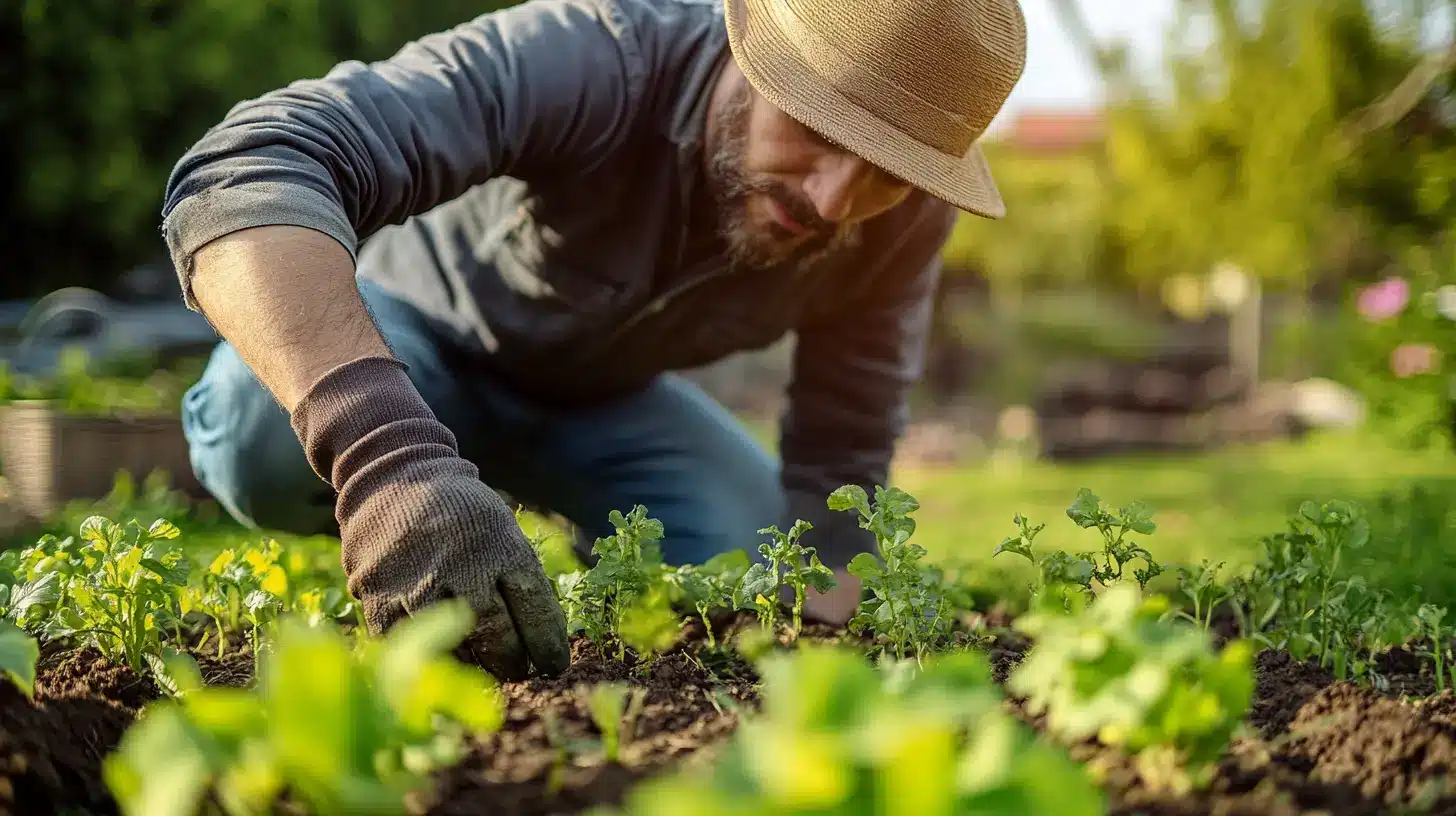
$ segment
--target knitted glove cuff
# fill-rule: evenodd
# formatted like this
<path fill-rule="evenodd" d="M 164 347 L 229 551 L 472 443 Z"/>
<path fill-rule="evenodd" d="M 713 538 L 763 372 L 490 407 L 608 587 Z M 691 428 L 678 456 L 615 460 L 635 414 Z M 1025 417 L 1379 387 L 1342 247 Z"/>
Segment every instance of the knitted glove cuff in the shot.
<path fill-rule="evenodd" d="M 291 424 L 314 471 L 338 491 L 360 470 L 395 453 L 410 449 L 411 456 L 457 456 L 458 443 L 448 428 L 439 422 L 410 380 L 405 363 L 389 357 L 371 356 L 345 363 L 328 371 L 311 386 L 291 414 Z"/>

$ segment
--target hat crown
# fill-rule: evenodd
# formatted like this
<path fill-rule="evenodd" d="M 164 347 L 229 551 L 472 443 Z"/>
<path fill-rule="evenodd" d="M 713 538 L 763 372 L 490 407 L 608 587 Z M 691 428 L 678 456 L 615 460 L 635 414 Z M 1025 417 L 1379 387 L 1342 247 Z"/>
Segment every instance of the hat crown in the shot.
<path fill-rule="evenodd" d="M 766 0 L 777 22 L 799 48 L 801 60 L 838 90 L 879 118 L 940 151 L 961 155 L 984 133 L 1021 77 L 1026 61 L 1026 32 L 1024 16 L 1016 0 Z"/>

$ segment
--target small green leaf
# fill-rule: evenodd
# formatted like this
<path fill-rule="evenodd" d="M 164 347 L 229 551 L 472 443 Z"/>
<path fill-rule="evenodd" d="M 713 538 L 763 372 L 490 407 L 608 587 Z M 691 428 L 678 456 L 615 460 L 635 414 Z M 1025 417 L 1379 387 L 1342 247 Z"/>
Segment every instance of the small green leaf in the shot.
<path fill-rule="evenodd" d="M 57 573 L 48 573 L 34 581 L 8 588 L 10 590 L 9 607 L 13 616 L 20 618 L 34 605 L 48 605 L 58 602 L 61 594 L 61 584 Z"/>
<path fill-rule="evenodd" d="M 884 571 L 879 561 L 874 555 L 867 553 L 860 553 L 851 560 L 847 567 L 847 571 L 852 575 L 863 580 L 869 580 L 883 575 Z"/>
<path fill-rule="evenodd" d="M 8 621 L 0 621 L 0 671 L 10 678 L 27 697 L 33 697 L 39 649 L 34 637 Z"/>
<path fill-rule="evenodd" d="M 170 702 L 149 707 L 137 723 L 125 732 L 118 748 L 103 759 L 103 775 L 108 788 L 116 798 L 125 816 L 191 816 L 198 812 L 214 771 L 208 760 L 208 748 L 205 738 L 189 721 L 181 708 Z"/>
<path fill-rule="evenodd" d="M 136 562 L 143 568 L 160 578 L 167 584 L 173 586 L 181 586 L 187 584 L 188 571 L 180 567 L 170 566 L 155 558 L 142 558 L 138 549 Z"/>
<path fill-rule="evenodd" d="M 868 496 L 863 488 L 857 485 L 851 484 L 840 487 L 833 491 L 828 498 L 827 503 L 828 509 L 836 511 L 857 510 L 863 516 L 867 518 L 871 515 Z"/>
<path fill-rule="evenodd" d="M 754 563 L 744 575 L 735 591 L 735 604 L 740 608 L 755 608 L 754 600 L 757 596 L 772 593 L 776 583 L 775 577 L 770 569 L 762 563 Z"/>
<path fill-rule="evenodd" d="M 172 523 L 164 519 L 157 519 L 150 527 L 147 531 L 147 538 L 154 540 L 167 540 L 179 538 L 181 531 Z"/>
<path fill-rule="evenodd" d="M 85 519 L 81 525 L 79 531 L 80 538 L 84 541 L 88 541 L 107 549 L 122 541 L 124 534 L 124 528 L 104 516 L 94 515 Z"/>

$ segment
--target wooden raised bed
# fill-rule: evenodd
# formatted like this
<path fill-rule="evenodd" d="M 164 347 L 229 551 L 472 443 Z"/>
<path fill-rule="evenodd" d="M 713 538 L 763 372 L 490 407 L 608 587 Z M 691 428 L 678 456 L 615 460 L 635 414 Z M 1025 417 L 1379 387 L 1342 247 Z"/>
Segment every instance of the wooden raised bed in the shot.
<path fill-rule="evenodd" d="M 0 464 L 9 487 L 10 503 L 31 517 L 44 518 L 71 501 L 104 499 L 114 485 L 117 472 L 126 471 L 139 481 L 158 470 L 167 472 L 174 489 L 199 497 L 206 494 L 193 474 L 179 417 L 161 414 L 70 415 L 46 401 L 16 401 L 0 407 Z"/>

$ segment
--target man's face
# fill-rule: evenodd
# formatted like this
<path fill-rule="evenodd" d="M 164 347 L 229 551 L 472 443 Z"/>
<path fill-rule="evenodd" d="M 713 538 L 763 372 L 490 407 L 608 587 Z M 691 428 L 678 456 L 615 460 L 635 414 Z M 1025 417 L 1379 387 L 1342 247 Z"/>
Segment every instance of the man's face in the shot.
<path fill-rule="evenodd" d="M 719 216 L 719 229 L 734 259 L 755 267 L 809 263 L 826 253 L 854 243 L 861 223 L 898 205 L 911 192 L 911 186 L 829 142 L 761 97 L 730 62 L 710 112 L 708 135 L 708 174 Z"/>

